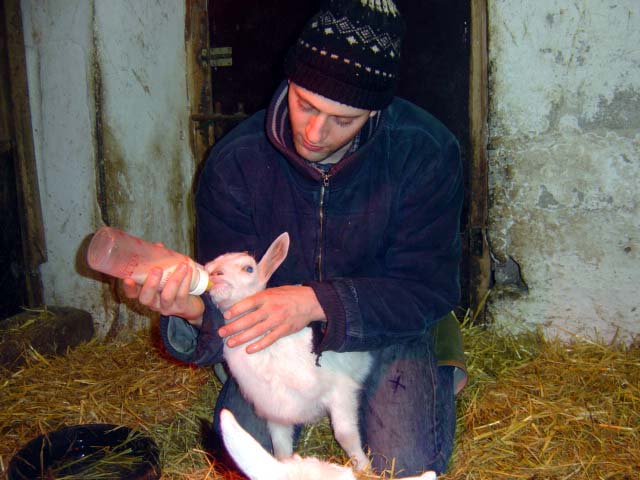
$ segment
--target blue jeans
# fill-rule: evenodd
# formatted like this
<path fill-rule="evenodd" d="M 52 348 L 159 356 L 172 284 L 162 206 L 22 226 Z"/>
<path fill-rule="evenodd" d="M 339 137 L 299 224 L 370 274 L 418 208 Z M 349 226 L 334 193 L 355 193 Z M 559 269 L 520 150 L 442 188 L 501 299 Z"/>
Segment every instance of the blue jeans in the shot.
<path fill-rule="evenodd" d="M 418 475 L 427 470 L 434 470 L 439 474 L 445 471 L 452 452 L 456 422 L 453 386 L 453 367 L 438 367 L 430 336 L 429 340 L 408 345 L 395 345 L 373 352 L 374 362 L 371 373 L 363 389 L 360 413 L 360 424 L 365 450 L 371 452 L 373 469 L 379 472 L 389 468 L 395 458 L 395 474 L 403 476 Z M 213 421 L 216 434 L 220 436 L 219 413 L 222 408 L 227 408 L 234 413 L 238 421 L 265 449 L 272 452 L 272 445 L 265 421 L 255 415 L 252 408 L 243 398 L 235 381 L 231 377 L 224 385 L 217 402 Z"/>

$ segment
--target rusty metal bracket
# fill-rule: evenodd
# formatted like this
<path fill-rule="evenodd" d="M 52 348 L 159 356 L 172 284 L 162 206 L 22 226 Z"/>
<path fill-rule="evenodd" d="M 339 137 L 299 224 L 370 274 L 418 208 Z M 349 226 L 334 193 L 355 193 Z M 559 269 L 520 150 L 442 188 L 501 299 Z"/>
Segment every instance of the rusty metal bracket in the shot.
<path fill-rule="evenodd" d="M 200 64 L 205 67 L 227 67 L 232 66 L 232 47 L 216 47 L 212 48 L 202 48 L 199 55 Z"/>
<path fill-rule="evenodd" d="M 220 102 L 216 102 L 214 108 L 214 114 L 208 114 L 199 113 L 190 115 L 190 120 L 196 124 L 196 129 L 203 135 L 208 138 L 210 130 L 213 129 L 213 133 L 214 139 L 218 139 L 222 136 L 223 132 L 238 124 L 249 116 L 244 110 L 244 104 L 240 102 L 237 106 L 237 111 L 232 114 L 223 114 L 221 107 Z"/>

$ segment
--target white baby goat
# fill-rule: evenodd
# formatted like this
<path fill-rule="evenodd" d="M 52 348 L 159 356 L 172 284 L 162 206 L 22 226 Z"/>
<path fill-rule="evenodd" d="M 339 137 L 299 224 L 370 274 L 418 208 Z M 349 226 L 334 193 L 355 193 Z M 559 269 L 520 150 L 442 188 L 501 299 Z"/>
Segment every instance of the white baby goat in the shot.
<path fill-rule="evenodd" d="M 224 356 L 231 372 L 246 399 L 252 404 L 258 416 L 266 419 L 276 457 L 281 460 L 293 456 L 293 433 L 295 424 L 304 424 L 317 421 L 324 415 L 329 414 L 336 440 L 351 458 L 357 469 L 367 468 L 369 461 L 363 450 L 358 427 L 359 392 L 371 366 L 371 356 L 364 352 L 352 352 L 338 353 L 329 351 L 322 354 L 320 366 L 316 364 L 316 357 L 312 352 L 312 329 L 305 328 L 298 332 L 280 339 L 269 347 L 257 353 L 248 354 L 244 347 L 232 348 L 224 345 Z M 285 259 L 289 246 L 289 235 L 285 232 L 274 241 L 258 264 L 248 253 L 228 253 L 220 256 L 205 265 L 214 285 L 209 292 L 219 309 L 224 311 L 242 299 L 265 288 L 270 277 Z"/>

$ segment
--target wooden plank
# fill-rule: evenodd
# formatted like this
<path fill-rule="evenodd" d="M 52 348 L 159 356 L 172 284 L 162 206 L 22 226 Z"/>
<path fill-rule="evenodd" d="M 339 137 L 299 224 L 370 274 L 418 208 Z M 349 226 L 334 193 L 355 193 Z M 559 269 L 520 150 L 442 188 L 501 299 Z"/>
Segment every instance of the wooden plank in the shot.
<path fill-rule="evenodd" d="M 43 304 L 43 290 L 39 266 L 46 261 L 47 257 L 35 155 L 32 132 L 22 19 L 20 0 L 4 0 L 4 18 L 7 37 L 7 47 L 9 70 L 12 130 L 19 210 L 26 277 L 26 283 L 28 306 L 35 307 Z"/>
<path fill-rule="evenodd" d="M 487 238 L 488 210 L 488 169 L 487 152 L 488 84 L 487 0 L 471 0 L 471 43 L 469 103 L 471 155 L 469 218 L 470 263 L 469 267 L 470 283 L 470 304 L 473 309 L 481 309 L 477 318 L 484 322 L 484 299 L 490 287 L 491 275 L 490 253 Z"/>
<path fill-rule="evenodd" d="M 12 133 L 10 113 L 11 111 L 11 104 L 9 96 L 9 81 L 7 73 L 8 71 L 8 59 L 6 54 L 7 48 L 6 41 L 5 24 L 0 22 L 0 153 L 6 153 L 11 151 L 12 145 Z M 4 18 L 4 13 L 3 0 L 0 0 L 0 18 Z"/>
<path fill-rule="evenodd" d="M 207 66 L 203 66 L 200 62 L 199 58 L 201 50 L 209 47 L 209 36 L 208 5 L 207 0 L 187 0 L 185 4 L 186 8 L 185 19 L 185 38 L 187 81 L 187 92 L 190 105 L 190 111 L 191 115 L 189 129 L 190 145 L 195 162 L 194 169 L 197 175 L 214 140 L 212 128 L 201 128 L 200 124 L 192 119 L 194 115 L 209 115 L 213 113 L 213 106 L 211 88 L 211 69 Z M 193 251 L 185 252 L 195 256 L 195 228 L 191 228 L 189 242 Z M 195 225 L 195 210 L 193 202 L 189 202 L 190 216 Z"/>
<path fill-rule="evenodd" d="M 209 48 L 209 23 L 207 5 L 207 0 L 186 0 L 185 37 L 187 60 L 187 84 L 191 115 L 190 140 L 196 162 L 202 162 L 207 152 L 214 140 L 211 132 L 207 129 L 199 129 L 199 123 L 194 119 L 200 115 L 213 115 L 213 106 L 211 88 L 211 68 L 201 64 L 199 57 L 202 49 Z"/>

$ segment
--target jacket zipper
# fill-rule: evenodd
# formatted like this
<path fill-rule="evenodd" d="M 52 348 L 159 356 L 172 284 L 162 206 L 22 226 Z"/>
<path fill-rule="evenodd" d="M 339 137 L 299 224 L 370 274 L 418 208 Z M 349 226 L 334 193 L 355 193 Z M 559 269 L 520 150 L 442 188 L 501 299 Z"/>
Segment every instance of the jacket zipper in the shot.
<path fill-rule="evenodd" d="M 323 258 L 322 253 L 324 234 L 324 198 L 327 187 L 328 189 L 330 176 L 327 172 L 322 172 L 322 183 L 320 191 L 319 208 L 319 233 L 317 262 L 316 264 L 318 281 L 323 281 L 322 262 Z"/>

